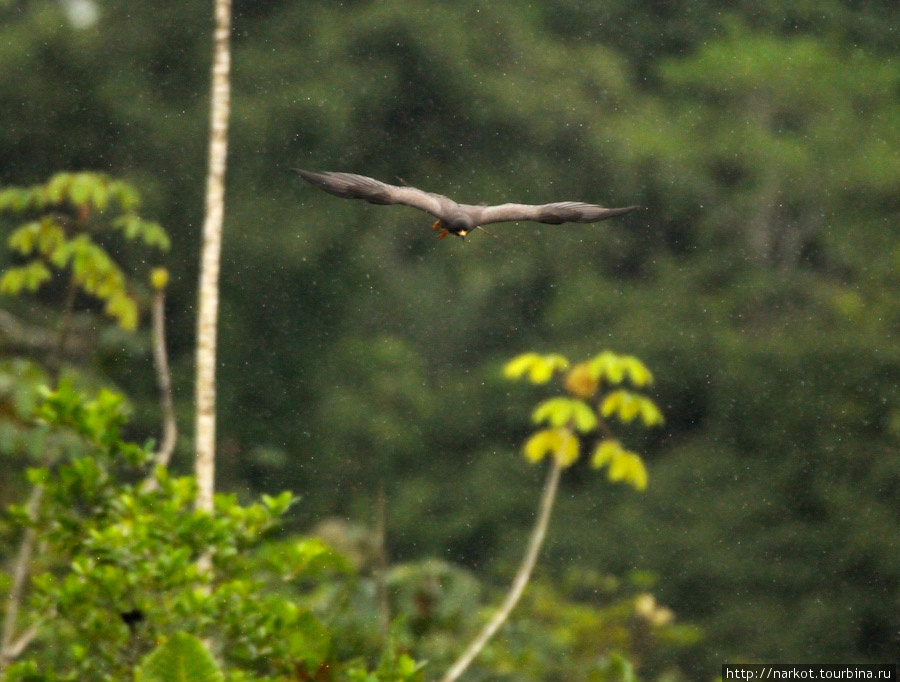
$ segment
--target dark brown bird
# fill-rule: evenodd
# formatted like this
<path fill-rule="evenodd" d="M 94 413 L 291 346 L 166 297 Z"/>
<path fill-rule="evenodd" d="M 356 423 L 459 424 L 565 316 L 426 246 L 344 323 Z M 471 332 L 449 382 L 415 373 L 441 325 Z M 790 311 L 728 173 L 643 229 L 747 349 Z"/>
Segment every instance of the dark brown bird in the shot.
<path fill-rule="evenodd" d="M 560 224 L 569 222 L 590 223 L 625 214 L 639 207 L 607 208 L 596 205 L 578 202 L 560 202 L 538 205 L 507 203 L 493 206 L 460 204 L 443 195 L 423 191 L 411 186 L 395 186 L 361 175 L 337 172 L 312 172 L 301 169 L 293 169 L 306 181 L 326 192 L 342 198 L 362 199 L 370 203 L 383 205 L 400 204 L 417 208 L 437 218 L 432 226 L 432 230 L 438 230 L 441 240 L 450 234 L 463 238 L 472 231 L 486 224 L 513 221 L 533 221 L 552 224 Z"/>

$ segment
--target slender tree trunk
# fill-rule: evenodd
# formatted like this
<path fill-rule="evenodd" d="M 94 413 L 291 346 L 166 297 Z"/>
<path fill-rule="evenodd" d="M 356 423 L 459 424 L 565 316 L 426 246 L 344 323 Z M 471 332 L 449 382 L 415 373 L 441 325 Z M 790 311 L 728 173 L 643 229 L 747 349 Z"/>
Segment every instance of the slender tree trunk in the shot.
<path fill-rule="evenodd" d="M 215 0 L 215 20 L 210 129 L 209 164 L 206 192 L 206 212 L 204 224 L 200 274 L 197 334 L 196 424 L 195 429 L 196 449 L 195 472 L 198 487 L 197 508 L 212 512 L 213 504 L 215 461 L 215 382 L 218 304 L 218 289 L 224 204 L 228 120 L 230 111 L 230 48 L 231 0 Z"/>

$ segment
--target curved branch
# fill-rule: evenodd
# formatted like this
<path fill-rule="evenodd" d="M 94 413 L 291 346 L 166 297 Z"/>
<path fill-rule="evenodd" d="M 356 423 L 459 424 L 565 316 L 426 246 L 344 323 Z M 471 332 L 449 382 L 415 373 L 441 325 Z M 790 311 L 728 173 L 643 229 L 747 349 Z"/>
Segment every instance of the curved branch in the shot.
<path fill-rule="evenodd" d="M 0 640 L 0 671 L 4 670 L 9 662 L 15 659 L 31 640 L 36 632 L 29 634 L 31 630 L 27 630 L 16 643 L 15 634 L 19 610 L 25 590 L 37 536 L 37 532 L 33 526 L 29 526 L 24 533 L 12 571 L 13 581 L 7 600 L 7 605 Z M 29 519 L 33 521 L 37 518 L 45 489 L 41 484 L 33 487 L 26 507 Z"/>
<path fill-rule="evenodd" d="M 557 492 L 561 469 L 560 465 L 556 457 L 551 457 L 551 466 L 546 479 L 540 502 L 538 515 L 531 535 L 526 553 L 508 592 L 503 602 L 496 612 L 469 646 L 442 678 L 440 682 L 453 682 L 461 676 L 509 616 L 521 597 L 532 573 L 545 538 Z"/>
<path fill-rule="evenodd" d="M 155 459 L 156 466 L 167 466 L 169 462 L 174 449 L 177 437 L 177 426 L 175 418 L 172 392 L 171 377 L 166 346 L 165 325 L 165 295 L 163 290 L 159 290 L 155 293 L 152 314 L 152 333 L 154 362 L 157 373 L 157 381 L 160 392 L 160 402 L 163 420 L 163 431 L 161 444 Z"/>
<path fill-rule="evenodd" d="M 154 458 L 154 470 L 149 473 L 142 484 L 142 490 L 147 491 L 155 490 L 157 486 L 156 467 L 168 467 L 177 439 L 177 425 L 175 417 L 171 381 L 171 375 L 169 367 L 165 333 L 165 294 L 163 289 L 159 289 L 155 292 L 152 308 L 152 340 L 154 363 L 157 375 L 157 382 L 160 393 L 160 404 L 162 416 L 162 436 L 160 446 Z"/>

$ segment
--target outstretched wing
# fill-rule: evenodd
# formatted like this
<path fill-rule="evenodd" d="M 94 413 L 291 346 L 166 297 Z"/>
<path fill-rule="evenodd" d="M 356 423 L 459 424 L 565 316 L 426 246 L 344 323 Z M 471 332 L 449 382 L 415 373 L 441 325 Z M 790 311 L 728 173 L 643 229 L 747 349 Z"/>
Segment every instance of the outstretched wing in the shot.
<path fill-rule="evenodd" d="M 628 213 L 640 207 L 632 206 L 620 208 L 606 208 L 596 205 L 577 202 L 558 202 L 542 205 L 531 205 L 510 203 L 483 207 L 478 217 L 477 224 L 485 224 L 510 221 L 533 221 L 552 224 L 560 224 L 570 222 L 587 223 L 596 222 Z"/>
<path fill-rule="evenodd" d="M 342 198 L 362 199 L 370 203 L 382 205 L 401 204 L 416 208 L 442 219 L 448 208 L 456 203 L 444 196 L 423 191 L 411 186 L 402 187 L 388 184 L 365 176 L 339 172 L 325 172 L 317 173 L 295 168 L 293 170 L 309 183 L 326 192 Z"/>

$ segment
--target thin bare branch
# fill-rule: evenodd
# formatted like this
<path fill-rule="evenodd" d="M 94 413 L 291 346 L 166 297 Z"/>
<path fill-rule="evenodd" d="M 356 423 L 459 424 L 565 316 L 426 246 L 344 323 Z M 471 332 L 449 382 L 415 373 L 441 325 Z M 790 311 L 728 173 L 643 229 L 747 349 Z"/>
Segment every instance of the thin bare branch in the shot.
<path fill-rule="evenodd" d="M 157 381 L 160 394 L 160 404 L 163 422 L 163 428 L 161 444 L 155 458 L 156 465 L 167 466 L 173 453 L 177 437 L 177 426 L 175 418 L 171 377 L 166 344 L 165 325 L 165 291 L 161 289 L 155 292 L 152 311 L 152 337 L 154 361 L 157 375 Z"/>
<path fill-rule="evenodd" d="M 72 324 L 73 311 L 78 288 L 73 275 L 69 279 L 65 296 L 63 315 L 58 332 L 57 345 L 51 366 L 53 370 L 54 379 L 58 379 L 62 364 L 68 337 Z"/>
<path fill-rule="evenodd" d="M 0 340 L 5 350 L 11 354 L 22 353 L 27 354 L 39 352 L 46 353 L 55 353 L 59 344 L 59 332 L 23 322 L 8 311 L 0 310 Z M 67 357 L 84 355 L 94 347 L 93 330 L 85 319 L 72 319 L 64 350 Z"/>
<path fill-rule="evenodd" d="M 39 632 L 40 626 L 44 623 L 43 619 L 32 624 L 22 632 L 22 633 L 15 641 L 11 642 L 9 647 L 4 653 L 4 663 L 13 661 L 19 657 Z"/>
<path fill-rule="evenodd" d="M 33 527 L 28 527 L 24 532 L 17 556 L 12 568 L 12 583 L 7 600 L 7 604 L 0 642 L 0 672 L 21 652 L 30 640 L 26 639 L 24 645 L 18 646 L 15 637 L 18 614 L 27 582 L 33 552 L 37 536 L 36 531 Z M 27 504 L 27 511 L 29 518 L 33 521 L 37 518 L 44 493 L 44 486 L 38 485 L 32 488 Z M 17 641 L 22 642 L 27 631 Z"/>
<path fill-rule="evenodd" d="M 157 377 L 157 382 L 160 393 L 160 406 L 162 417 L 162 435 L 160 447 L 155 456 L 154 461 L 155 467 L 161 466 L 165 467 L 169 464 L 177 439 L 177 425 L 175 417 L 171 380 L 166 343 L 165 326 L 165 290 L 161 288 L 155 292 L 152 309 L 152 340 L 154 361 Z M 156 486 L 156 478 L 152 472 L 143 483 L 143 490 L 153 490 Z"/>
<path fill-rule="evenodd" d="M 557 492 L 561 469 L 556 457 L 551 457 L 551 464 L 543 489 L 536 521 L 523 560 L 511 585 L 510 589 L 501 605 L 478 635 L 442 678 L 440 682 L 453 682 L 461 676 L 509 616 L 521 597 L 529 581 L 545 538 Z"/>

